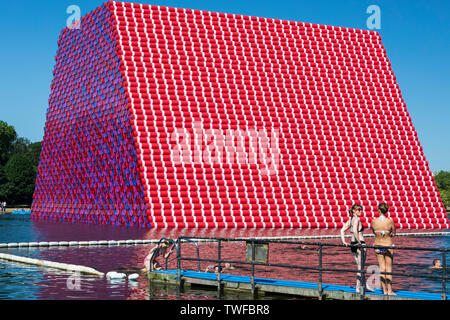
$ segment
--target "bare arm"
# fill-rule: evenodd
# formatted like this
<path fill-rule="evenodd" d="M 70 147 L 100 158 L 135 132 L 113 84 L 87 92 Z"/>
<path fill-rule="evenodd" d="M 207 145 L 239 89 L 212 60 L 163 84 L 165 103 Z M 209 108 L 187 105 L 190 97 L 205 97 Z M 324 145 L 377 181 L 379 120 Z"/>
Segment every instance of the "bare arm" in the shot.
<path fill-rule="evenodd" d="M 391 219 L 391 226 L 392 224 L 391 229 L 391 237 L 395 237 L 396 233 L 395 224 L 393 220 L 392 219 L 391 217 L 390 221 Z"/>
<path fill-rule="evenodd" d="M 157 248 L 157 246 L 154 247 L 149 251 L 148 256 L 150 256 L 151 257 Z"/>
<path fill-rule="evenodd" d="M 164 258 L 167 259 L 171 253 L 171 249 L 170 251 L 169 248 L 167 248 L 165 254 L 164 253 Z"/>
<path fill-rule="evenodd" d="M 351 221 L 350 218 L 343 226 L 340 231 L 341 240 L 344 245 L 348 245 L 347 244 L 345 240 L 345 236 L 344 235 L 346 230 L 349 229 Z"/>

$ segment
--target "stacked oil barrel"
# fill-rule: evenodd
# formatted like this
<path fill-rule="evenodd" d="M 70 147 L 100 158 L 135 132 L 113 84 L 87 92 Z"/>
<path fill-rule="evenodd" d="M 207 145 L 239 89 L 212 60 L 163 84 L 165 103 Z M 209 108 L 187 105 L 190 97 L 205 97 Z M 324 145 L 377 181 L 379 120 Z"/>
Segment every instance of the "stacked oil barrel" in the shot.
<path fill-rule="evenodd" d="M 150 227 L 149 222 L 145 217 L 146 208 L 137 163 L 137 151 L 133 144 L 133 135 L 120 66 L 120 59 L 116 52 L 116 35 L 112 25 L 112 14 L 106 7 L 102 7 L 82 19 L 80 29 L 64 29 L 58 42 L 58 50 L 47 115 L 41 160 L 39 165 L 32 211 L 34 217 L 46 220 L 85 223 L 137 226 Z"/>
<path fill-rule="evenodd" d="M 363 223 L 366 227 L 376 215 L 379 202 L 387 202 L 391 208 L 389 214 L 399 228 L 449 228 L 448 219 L 379 34 L 371 31 L 213 12 L 117 2 L 109 2 L 83 18 L 79 30 L 64 30 L 60 38 L 32 213 L 34 217 L 49 220 L 152 227 L 207 228 L 339 228 L 349 217 L 347 211 L 355 202 L 364 205 Z"/>

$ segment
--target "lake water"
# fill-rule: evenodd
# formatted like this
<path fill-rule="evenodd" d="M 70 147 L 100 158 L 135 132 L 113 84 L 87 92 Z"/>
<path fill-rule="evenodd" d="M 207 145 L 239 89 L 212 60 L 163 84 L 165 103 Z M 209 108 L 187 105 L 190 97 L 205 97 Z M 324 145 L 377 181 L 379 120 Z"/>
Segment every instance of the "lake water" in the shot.
<path fill-rule="evenodd" d="M 225 299 L 252 299 L 246 294 L 226 294 L 220 297 L 215 290 L 194 289 L 180 293 L 176 287 L 152 284 L 142 275 L 135 281 L 111 281 L 104 278 L 83 275 L 0 260 L 0 299 L 29 299 L 33 300 L 70 299 L 120 300 Z M 175 239 L 180 235 L 234 238 L 239 237 L 310 236 L 337 234 L 339 230 L 284 230 L 280 229 L 260 230 L 235 229 L 199 230 L 180 229 L 154 230 L 124 227 L 60 223 L 31 220 L 29 215 L 16 215 L 6 214 L 0 216 L 0 243 L 46 241 L 86 241 L 101 240 L 158 239 L 165 237 Z M 21 248 L 0 248 L 0 252 L 59 262 L 88 266 L 105 273 L 111 271 L 123 271 L 130 274 L 143 267 L 143 260 L 153 245 L 124 246 Z M 298 261 L 299 265 L 316 267 L 318 261 L 316 248 L 310 245 L 302 249 L 299 245 L 285 244 L 269 244 L 269 263 L 292 264 Z M 439 253 L 416 251 L 400 252 L 396 251 L 394 271 L 406 274 L 413 273 L 422 273 L 432 275 L 440 275 L 442 271 L 429 269 L 432 259 L 441 258 Z M 450 237 L 446 235 L 434 236 L 400 236 L 394 239 L 397 247 L 450 248 Z M 257 277 L 316 282 L 318 275 L 314 272 L 264 267 L 257 267 L 256 272 Z M 415 279 L 398 275 L 394 280 L 394 290 L 419 291 L 437 293 L 441 292 L 442 284 L 440 280 L 432 279 Z M 326 247 L 324 251 L 324 267 L 335 268 L 356 268 L 348 248 Z M 221 254 L 223 259 L 245 261 L 245 242 L 224 243 Z M 323 282 L 355 286 L 354 275 L 329 272 L 324 274 Z M 200 256 L 204 259 L 217 259 L 217 244 L 199 242 Z M 197 257 L 194 245 L 183 244 L 182 251 L 184 256 Z M 244 275 L 250 275 L 250 268 L 243 266 L 229 273 Z M 369 250 L 366 266 L 377 265 L 373 252 Z M 184 262 L 182 268 L 197 268 L 197 262 Z M 169 260 L 169 268 L 176 268 L 175 253 Z M 338 239 L 327 239 L 319 242 L 340 243 Z M 201 268 L 203 271 L 210 262 L 202 262 Z M 374 238 L 366 238 L 368 245 L 372 244 Z M 447 284 L 447 294 L 450 294 L 450 284 Z M 447 265 L 450 265 L 450 260 L 447 254 Z M 316 242 L 320 240 L 307 240 Z"/>

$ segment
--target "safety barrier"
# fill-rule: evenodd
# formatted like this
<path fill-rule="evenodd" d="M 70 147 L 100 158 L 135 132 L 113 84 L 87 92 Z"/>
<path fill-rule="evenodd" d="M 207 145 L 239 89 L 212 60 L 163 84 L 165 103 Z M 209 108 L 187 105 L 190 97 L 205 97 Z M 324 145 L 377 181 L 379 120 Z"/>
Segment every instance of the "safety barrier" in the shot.
<path fill-rule="evenodd" d="M 361 279 L 359 291 L 361 300 L 365 299 L 366 295 L 365 287 L 366 279 L 366 273 L 363 256 L 362 260 L 361 269 L 324 268 L 322 263 L 323 261 L 323 249 L 327 247 L 347 247 L 342 244 L 321 243 L 315 242 L 295 241 L 267 239 L 263 241 L 267 243 L 272 243 L 313 246 L 317 247 L 318 259 L 318 266 L 314 267 L 288 264 L 270 263 L 259 262 L 255 260 L 255 245 L 262 240 L 255 239 L 245 240 L 251 243 L 252 257 L 250 262 L 246 261 L 228 260 L 222 259 L 221 254 L 222 243 L 229 242 L 243 241 L 243 239 L 236 239 L 205 237 L 188 237 L 182 236 L 177 239 L 177 279 L 180 286 L 182 282 L 181 261 L 198 261 L 213 262 L 217 263 L 218 267 L 217 285 L 220 289 L 221 273 L 221 264 L 228 263 L 247 265 L 251 265 L 251 282 L 252 292 L 254 295 L 256 291 L 255 280 L 255 270 L 257 266 L 264 266 L 285 268 L 292 269 L 313 270 L 318 272 L 318 295 L 319 299 L 323 299 L 323 272 L 353 273 L 360 274 Z M 403 247 L 365 246 L 361 246 L 357 245 L 358 248 L 395 248 L 396 251 L 419 251 L 438 252 L 441 254 L 443 267 L 441 276 L 436 276 L 423 273 L 408 273 L 408 274 L 396 272 L 380 272 L 380 275 L 388 275 L 408 277 L 436 279 L 440 279 L 442 283 L 441 289 L 441 296 L 442 300 L 447 300 L 446 289 L 446 282 L 450 279 L 447 275 L 446 270 L 446 258 L 449 248 L 431 248 L 409 247 Z M 181 243 L 188 241 L 193 241 L 196 240 L 218 242 L 217 250 L 218 254 L 217 259 L 203 259 L 199 258 L 195 259 L 181 256 Z M 365 250 L 360 250 L 363 254 Z"/>

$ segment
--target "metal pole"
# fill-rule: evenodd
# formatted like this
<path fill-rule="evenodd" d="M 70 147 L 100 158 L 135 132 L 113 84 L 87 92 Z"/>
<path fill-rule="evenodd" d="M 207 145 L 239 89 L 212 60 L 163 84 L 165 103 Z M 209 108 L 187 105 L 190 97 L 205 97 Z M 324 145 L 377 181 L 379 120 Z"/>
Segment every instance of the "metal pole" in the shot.
<path fill-rule="evenodd" d="M 319 245 L 319 249 L 318 253 L 319 257 L 319 277 L 318 288 L 319 300 L 322 300 L 323 298 L 322 278 L 322 245 Z"/>
<path fill-rule="evenodd" d="M 442 300 L 447 300 L 446 295 L 446 250 L 443 250 L 442 253 L 442 263 L 443 267 L 442 278 L 442 290 L 443 288 L 442 296 Z"/>
<path fill-rule="evenodd" d="M 218 239 L 218 266 L 217 283 L 217 290 L 220 298 L 221 292 L 221 241 L 222 240 Z"/>
<path fill-rule="evenodd" d="M 365 249 L 364 247 L 360 245 L 361 259 L 360 279 L 360 300 L 364 300 L 365 298 L 365 269 Z"/>
<path fill-rule="evenodd" d="M 182 241 L 179 239 L 178 238 L 177 255 L 177 278 L 179 287 L 180 289 L 182 284 L 181 277 L 181 245 Z"/>
<path fill-rule="evenodd" d="M 253 239 L 251 243 L 252 255 L 252 261 L 251 259 L 252 267 L 251 283 L 251 287 L 252 295 L 254 296 L 256 292 L 255 287 L 255 276 L 254 278 L 255 270 L 255 266 L 254 262 L 255 258 L 255 250 L 254 241 Z"/>

